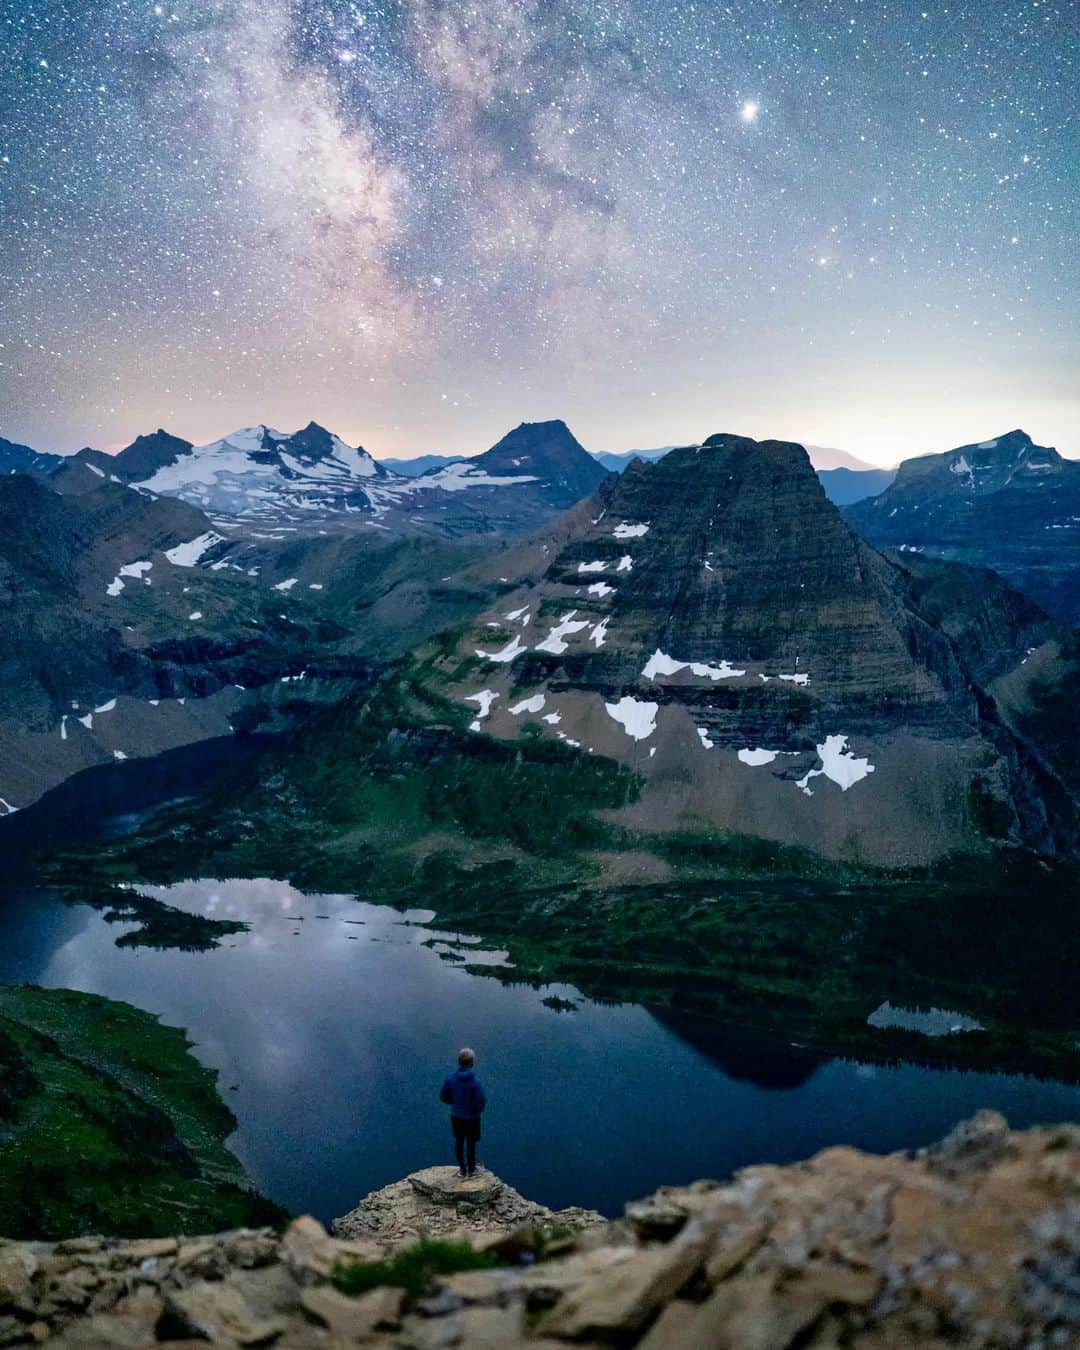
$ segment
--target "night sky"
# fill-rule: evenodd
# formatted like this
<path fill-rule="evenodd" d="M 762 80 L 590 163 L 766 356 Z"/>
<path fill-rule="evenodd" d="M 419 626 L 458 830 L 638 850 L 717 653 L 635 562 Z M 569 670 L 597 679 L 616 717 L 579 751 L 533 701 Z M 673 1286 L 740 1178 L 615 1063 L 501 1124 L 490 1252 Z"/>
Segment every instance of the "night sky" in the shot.
<path fill-rule="evenodd" d="M 592 450 L 696 440 L 719 430 L 834 445 L 881 463 L 1022 428 L 1068 454 L 1080 454 L 1077 317 L 1077 6 L 1057 1 L 758 0 L 730 4 L 668 0 L 475 0 L 380 3 L 261 0 L 159 4 L 133 0 L 0 0 L 0 435 L 44 449 L 115 448 L 158 424 L 198 442 L 259 421 L 289 431 L 313 418 L 378 454 L 481 450 L 518 421 L 562 416 Z"/>

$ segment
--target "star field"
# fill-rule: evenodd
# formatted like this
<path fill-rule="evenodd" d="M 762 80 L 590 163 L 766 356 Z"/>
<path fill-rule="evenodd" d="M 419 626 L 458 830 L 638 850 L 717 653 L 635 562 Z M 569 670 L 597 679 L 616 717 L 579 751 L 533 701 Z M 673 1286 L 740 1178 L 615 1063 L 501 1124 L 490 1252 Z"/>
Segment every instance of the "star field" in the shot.
<path fill-rule="evenodd" d="M 113 448 L 158 425 L 198 441 L 259 420 L 290 430 L 313 417 L 378 454 L 481 449 L 516 421 L 563 416 L 591 449 L 655 445 L 724 430 L 834 444 L 879 463 L 992 435 L 1017 425 L 1068 454 L 1080 454 L 1077 384 L 1077 7 L 1062 1 L 757 0 L 727 4 L 668 0 L 246 1 L 150 4 L 139 0 L 0 0 L 0 434 L 44 449 Z"/>

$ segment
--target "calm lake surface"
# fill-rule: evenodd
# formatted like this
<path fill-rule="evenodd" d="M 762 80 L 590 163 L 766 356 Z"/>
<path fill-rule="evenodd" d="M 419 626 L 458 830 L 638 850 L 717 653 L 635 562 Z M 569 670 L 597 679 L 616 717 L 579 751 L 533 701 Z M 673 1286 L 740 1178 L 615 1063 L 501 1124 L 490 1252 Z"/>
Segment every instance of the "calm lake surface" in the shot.
<path fill-rule="evenodd" d="M 348 1210 L 365 1193 L 422 1166 L 452 1159 L 452 1141 L 436 1094 L 460 1044 L 474 1044 L 490 1102 L 479 1156 L 526 1195 L 555 1207 L 581 1203 L 611 1213 L 661 1184 L 727 1174 L 746 1163 L 795 1161 L 827 1145 L 845 1143 L 880 1151 L 927 1144 L 980 1106 L 1002 1110 L 1015 1126 L 1080 1117 L 1080 1088 L 1019 1077 L 866 1065 L 823 1057 L 666 1010 L 596 1004 L 563 985 L 538 990 L 468 973 L 443 957 L 449 949 L 474 962 L 499 963 L 504 955 L 443 931 L 429 911 L 398 912 L 341 895 L 306 895 L 275 879 L 202 879 L 145 891 L 190 912 L 243 920 L 252 926 L 207 954 L 116 947 L 126 925 L 106 924 L 97 912 L 54 902 L 33 883 L 33 852 L 49 844 L 129 827 L 148 809 L 198 788 L 234 760 L 222 747 L 96 770 L 0 826 L 0 855 L 7 865 L 0 887 L 0 980 L 70 987 L 130 1002 L 188 1030 L 200 1060 L 220 1072 L 219 1086 L 240 1122 L 231 1145 L 260 1189 L 295 1212 L 312 1212 L 325 1221 Z M 578 1004 L 572 1013 L 545 1006 L 553 994 Z"/>

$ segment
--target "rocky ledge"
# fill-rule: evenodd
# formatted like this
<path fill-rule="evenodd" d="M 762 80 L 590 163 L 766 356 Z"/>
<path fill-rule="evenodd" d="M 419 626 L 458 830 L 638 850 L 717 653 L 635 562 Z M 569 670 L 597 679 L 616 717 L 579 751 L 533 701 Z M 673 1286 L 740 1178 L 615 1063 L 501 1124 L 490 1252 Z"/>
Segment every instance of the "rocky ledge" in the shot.
<path fill-rule="evenodd" d="M 368 1346 L 409 1350 L 623 1345 L 652 1350 L 716 1347 L 720 1350 L 900 1350 L 909 1347 L 1068 1347 L 1080 1344 L 1080 1127 L 1069 1125 L 1015 1134 L 997 1114 L 981 1113 L 930 1150 L 879 1157 L 835 1147 L 798 1166 L 747 1168 L 728 1184 L 703 1181 L 630 1204 L 622 1221 L 572 1228 L 488 1176 L 459 1192 L 438 1168 L 374 1194 L 335 1227 L 362 1237 L 331 1237 L 312 1218 L 299 1219 L 284 1233 L 241 1231 L 208 1238 L 127 1242 L 85 1237 L 58 1244 L 0 1243 L 0 1345 L 43 1343 L 98 1350 L 157 1345 L 319 1347 Z M 414 1234 L 394 1247 L 392 1233 L 418 1231 L 421 1216 L 469 1239 L 469 1247 L 435 1243 L 450 1274 L 425 1273 L 421 1285 L 400 1276 L 426 1248 Z M 342 1271 L 359 1264 L 366 1293 L 349 1297 Z M 518 1204 L 539 1213 L 509 1232 L 505 1223 Z M 365 1230 L 373 1214 L 401 1217 Z M 469 1227 L 487 1211 L 488 1232 Z"/>
<path fill-rule="evenodd" d="M 529 1224 L 578 1230 L 605 1222 L 596 1211 L 575 1208 L 555 1212 L 529 1200 L 486 1169 L 480 1168 L 474 1178 L 462 1179 L 454 1167 L 430 1167 L 366 1196 L 356 1208 L 332 1223 L 335 1237 L 395 1244 L 422 1233 L 434 1237 L 497 1237 Z"/>

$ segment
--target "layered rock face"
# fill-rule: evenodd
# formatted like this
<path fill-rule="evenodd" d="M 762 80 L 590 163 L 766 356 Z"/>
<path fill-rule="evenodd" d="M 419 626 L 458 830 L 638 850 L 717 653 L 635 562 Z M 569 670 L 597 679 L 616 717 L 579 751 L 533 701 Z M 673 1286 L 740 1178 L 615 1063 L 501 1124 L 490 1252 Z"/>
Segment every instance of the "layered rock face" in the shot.
<path fill-rule="evenodd" d="M 1000 437 L 947 452 L 903 461 L 892 485 L 880 495 L 849 507 L 846 517 L 862 536 L 878 547 L 910 551 L 994 569 L 1054 616 L 1074 625 L 1080 622 L 1080 463 L 1064 459 L 1053 448 L 1036 445 L 1024 431 L 1014 430 Z"/>
<path fill-rule="evenodd" d="M 922 602 L 928 587 L 863 543 L 828 501 L 801 446 L 715 435 L 652 464 L 635 463 L 580 510 L 541 578 L 510 591 L 462 637 L 457 667 L 444 667 L 453 697 L 475 712 L 473 728 L 501 738 L 537 734 L 627 762 L 643 775 L 647 788 L 623 821 L 634 828 L 719 828 L 807 846 L 825 855 L 886 864 L 925 862 L 956 848 L 979 846 L 985 798 L 1002 808 L 1005 836 L 1038 847 L 1067 846 L 1076 822 L 1071 804 L 1051 823 L 1039 785 L 1043 771 L 1004 723 L 983 688 L 977 623 L 946 622 Z M 1019 669 L 1033 650 L 1054 645 L 1061 632 L 1030 606 L 992 603 L 997 616 L 995 677 Z M 990 591 L 967 588 L 965 604 L 977 615 Z"/>
<path fill-rule="evenodd" d="M 750 1167 L 728 1184 L 707 1181 L 661 1191 L 628 1207 L 621 1221 L 576 1228 L 542 1212 L 510 1231 L 500 1223 L 460 1233 L 479 1260 L 441 1249 L 443 1267 L 475 1267 L 454 1273 L 422 1272 L 409 1292 L 386 1281 L 401 1278 L 386 1257 L 415 1248 L 415 1236 L 401 1243 L 330 1237 L 313 1219 L 299 1219 L 279 1238 L 268 1230 L 245 1230 L 209 1237 L 123 1242 L 90 1237 L 54 1244 L 0 1242 L 0 1337 L 5 1345 L 51 1344 L 100 1350 L 178 1343 L 229 1346 L 536 1347 L 624 1345 L 650 1349 L 905 1350 L 909 1347 L 1069 1347 L 1080 1339 L 1080 1129 L 1070 1125 L 1015 1134 L 993 1113 L 981 1113 L 930 1150 L 879 1157 L 835 1147 L 796 1167 Z M 333 1276 L 359 1263 L 367 1267 L 369 1291 L 353 1298 L 334 1288 Z"/>

